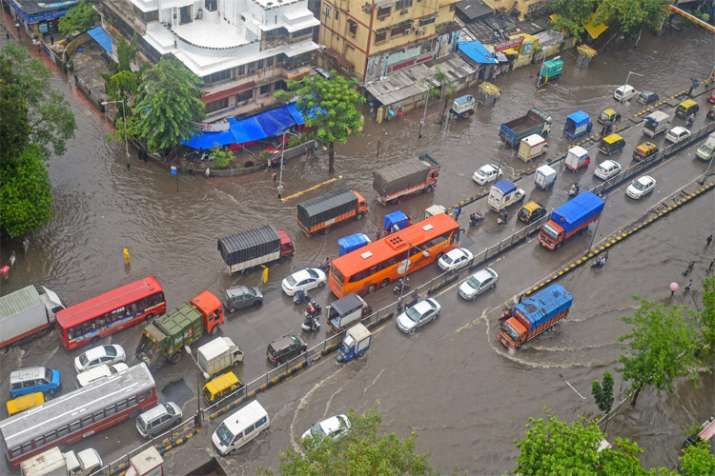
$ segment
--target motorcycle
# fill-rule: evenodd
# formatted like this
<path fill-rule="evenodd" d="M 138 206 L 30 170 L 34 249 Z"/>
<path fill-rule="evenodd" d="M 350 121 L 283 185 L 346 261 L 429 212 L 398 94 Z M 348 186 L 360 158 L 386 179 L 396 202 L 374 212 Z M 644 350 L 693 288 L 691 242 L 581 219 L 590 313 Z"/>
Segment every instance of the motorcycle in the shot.
<path fill-rule="evenodd" d="M 317 332 L 320 328 L 320 323 L 317 317 L 306 316 L 300 328 L 305 332 Z"/>
<path fill-rule="evenodd" d="M 469 223 L 470 227 L 472 227 L 477 226 L 482 220 L 483 222 L 483 215 L 478 212 L 475 212 L 469 215 Z"/>
<path fill-rule="evenodd" d="M 580 190 L 578 184 L 575 183 L 571 185 L 570 189 L 569 187 L 568 195 L 569 197 L 573 197 L 577 195 L 578 194 Z"/>
<path fill-rule="evenodd" d="M 293 303 L 296 305 L 301 305 L 309 301 L 311 299 L 305 291 L 299 290 L 294 294 L 293 299 Z"/>
<path fill-rule="evenodd" d="M 505 211 L 501 211 L 503 212 L 500 212 L 498 217 L 497 218 L 497 224 L 500 225 L 504 225 L 507 223 L 508 219 L 508 215 Z"/>
<path fill-rule="evenodd" d="M 399 296 L 408 292 L 410 288 L 408 279 L 402 279 L 397 282 L 393 288 L 393 293 L 395 296 Z"/>
<path fill-rule="evenodd" d="M 604 254 L 598 258 L 591 264 L 591 268 L 601 268 L 605 266 L 607 262 L 608 258 L 607 254 Z"/>

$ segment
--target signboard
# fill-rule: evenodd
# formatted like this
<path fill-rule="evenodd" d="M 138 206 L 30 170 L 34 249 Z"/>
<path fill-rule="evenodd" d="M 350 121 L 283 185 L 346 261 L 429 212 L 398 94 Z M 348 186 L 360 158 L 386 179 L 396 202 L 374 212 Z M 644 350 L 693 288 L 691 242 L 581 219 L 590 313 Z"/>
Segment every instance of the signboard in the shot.
<path fill-rule="evenodd" d="M 48 32 L 48 24 L 43 22 L 39 24 L 39 31 L 44 34 Z"/>
<path fill-rule="evenodd" d="M 524 39 L 523 37 L 519 37 L 508 41 L 494 45 L 495 52 L 500 52 L 511 48 L 518 49 L 521 45 Z"/>

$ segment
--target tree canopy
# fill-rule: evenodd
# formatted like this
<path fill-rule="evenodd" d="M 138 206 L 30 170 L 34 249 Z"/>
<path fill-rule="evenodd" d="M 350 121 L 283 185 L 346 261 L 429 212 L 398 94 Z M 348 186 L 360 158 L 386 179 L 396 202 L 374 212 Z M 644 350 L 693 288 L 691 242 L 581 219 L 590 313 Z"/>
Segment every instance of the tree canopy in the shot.
<path fill-rule="evenodd" d="M 281 453 L 279 471 L 282 476 L 321 476 L 329 474 L 335 476 L 366 475 L 423 475 L 434 474 L 426 455 L 416 454 L 414 433 L 402 441 L 394 433 L 380 434 L 381 415 L 375 411 L 370 411 L 361 416 L 351 412 L 348 415 L 352 424 L 351 431 L 338 442 L 328 438 L 316 441 L 311 439 L 306 442 L 301 452 L 289 449 Z M 266 474 L 272 474 L 271 470 L 266 470 Z"/>
<path fill-rule="evenodd" d="M 612 27 L 617 28 L 626 35 L 635 35 L 644 28 L 659 30 L 669 13 L 668 6 L 671 2 L 667 0 L 553 0 L 552 11 L 558 15 L 552 24 L 555 29 L 564 29 L 577 38 L 581 38 L 584 32 L 584 26 L 593 15 L 593 23 L 605 23 Z"/>
<path fill-rule="evenodd" d="M 684 476 L 692 476 L 715 475 L 715 455 L 712 454 L 708 442 L 701 441 L 695 444 L 690 445 L 683 450 L 680 460 L 680 474 Z"/>
<path fill-rule="evenodd" d="M 598 0 L 555 0 L 551 3 L 551 7 L 556 16 L 552 23 L 553 28 L 560 30 L 565 29 L 572 35 L 577 38 L 581 38 L 585 30 L 584 26 L 594 12 L 598 4 Z"/>
<path fill-rule="evenodd" d="M 703 282 L 702 305 L 702 311 L 698 314 L 702 335 L 704 355 L 712 356 L 715 352 L 715 276 L 707 276 Z"/>
<path fill-rule="evenodd" d="M 82 0 L 76 5 L 68 10 L 65 15 L 60 18 L 59 25 L 59 32 L 65 36 L 69 36 L 75 33 L 81 33 L 92 27 L 96 22 L 98 18 L 97 13 L 92 5 L 86 1 Z"/>
<path fill-rule="evenodd" d="M 288 93 L 280 91 L 276 94 L 279 98 L 286 99 L 295 98 L 297 107 L 305 118 L 306 126 L 311 129 L 315 139 L 328 146 L 329 160 L 329 172 L 334 174 L 335 143 L 345 143 L 350 136 L 362 132 L 364 118 L 358 107 L 365 102 L 365 97 L 358 92 L 356 82 L 332 71 L 329 79 L 317 74 L 308 76 L 299 81 L 288 81 Z"/>
<path fill-rule="evenodd" d="M 129 123 L 130 134 L 145 141 L 150 150 L 163 153 L 176 146 L 182 141 L 192 136 L 197 131 L 197 124 L 204 119 L 204 104 L 201 99 L 200 79 L 177 60 L 166 57 L 144 73 L 136 96 L 132 119 Z"/>

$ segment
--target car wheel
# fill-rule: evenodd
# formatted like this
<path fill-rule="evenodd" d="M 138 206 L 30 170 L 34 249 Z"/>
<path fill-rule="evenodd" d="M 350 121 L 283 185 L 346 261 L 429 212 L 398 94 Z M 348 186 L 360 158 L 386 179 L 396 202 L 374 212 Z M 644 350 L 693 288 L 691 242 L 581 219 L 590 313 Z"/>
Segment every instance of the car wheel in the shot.
<path fill-rule="evenodd" d="M 382 288 L 386 287 L 389 283 L 390 282 L 389 279 L 385 279 L 381 282 L 380 287 Z"/>
<path fill-rule="evenodd" d="M 371 294 L 375 292 L 376 288 L 377 287 L 373 284 L 372 284 L 368 286 L 368 294 Z"/>

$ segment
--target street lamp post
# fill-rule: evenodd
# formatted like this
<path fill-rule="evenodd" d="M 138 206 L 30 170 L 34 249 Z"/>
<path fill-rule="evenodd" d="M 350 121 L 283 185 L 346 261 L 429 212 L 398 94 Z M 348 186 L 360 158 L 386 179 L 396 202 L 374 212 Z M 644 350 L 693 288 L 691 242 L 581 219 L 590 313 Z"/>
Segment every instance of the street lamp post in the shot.
<path fill-rule="evenodd" d="M 128 144 L 127 125 L 126 119 L 125 102 L 126 102 L 125 98 L 121 98 L 123 99 L 112 101 L 103 101 L 101 104 L 104 106 L 111 104 L 121 103 L 123 121 L 124 135 L 125 155 L 127 162 L 127 168 L 130 168 Z"/>
<path fill-rule="evenodd" d="M 642 77 L 645 75 L 631 71 L 629 71 L 625 83 L 627 85 L 629 85 L 629 80 L 632 74 L 633 75 L 641 77 Z"/>
<path fill-rule="evenodd" d="M 284 130 L 282 134 L 281 154 L 279 168 L 279 174 L 278 183 L 277 187 L 279 196 L 280 197 L 284 189 L 283 180 L 284 159 L 284 155 L 286 142 L 286 135 L 292 135 L 296 137 L 300 137 L 294 133 L 287 130 Z"/>

